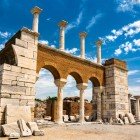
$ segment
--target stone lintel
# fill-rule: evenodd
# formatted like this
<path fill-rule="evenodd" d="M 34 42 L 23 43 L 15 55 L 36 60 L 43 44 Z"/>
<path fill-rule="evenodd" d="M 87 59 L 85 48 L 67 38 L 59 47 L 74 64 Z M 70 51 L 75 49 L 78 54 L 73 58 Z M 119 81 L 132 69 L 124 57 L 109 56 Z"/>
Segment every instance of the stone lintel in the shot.
<path fill-rule="evenodd" d="M 38 47 L 40 47 L 45 50 L 47 51 L 51 51 L 56 53 L 60 53 L 59 54 L 64 56 L 69 59 L 74 59 L 74 61 L 77 61 L 83 64 L 92 65 L 94 67 L 101 68 L 102 69 L 106 68 L 102 65 L 100 65 L 91 61 L 84 59 L 83 59 L 79 57 L 74 56 L 63 51 L 61 51 L 58 49 L 49 47 L 49 46 L 39 43 L 38 42 Z"/>

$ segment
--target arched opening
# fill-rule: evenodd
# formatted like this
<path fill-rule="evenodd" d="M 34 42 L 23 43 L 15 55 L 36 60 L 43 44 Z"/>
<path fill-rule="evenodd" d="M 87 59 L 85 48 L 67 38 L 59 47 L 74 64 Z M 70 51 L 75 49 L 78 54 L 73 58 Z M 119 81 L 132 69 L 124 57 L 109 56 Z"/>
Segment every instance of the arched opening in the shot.
<path fill-rule="evenodd" d="M 67 82 L 65 86 L 64 87 L 63 94 L 64 92 L 63 96 L 64 94 L 63 105 L 63 112 L 64 122 L 68 122 L 68 121 L 73 123 L 74 122 L 78 122 L 79 116 L 79 101 L 80 103 L 79 91 L 77 87 L 75 86 L 78 84 L 83 83 L 83 81 L 81 77 L 78 73 L 74 72 L 71 72 L 67 77 Z"/>
<path fill-rule="evenodd" d="M 35 112 L 35 118 L 38 119 L 43 119 L 47 121 L 54 121 L 55 108 L 56 108 L 57 93 L 58 89 L 54 82 L 55 79 L 59 79 L 60 77 L 60 75 L 58 71 L 52 66 L 46 66 L 40 70 L 38 79 L 35 85 L 36 95 L 35 94 L 36 99 Z"/>
<path fill-rule="evenodd" d="M 91 94 L 92 102 L 91 100 L 92 106 L 92 110 L 93 108 L 92 114 L 89 120 L 90 121 L 96 121 L 97 119 L 97 104 L 98 106 L 97 100 L 98 96 L 96 92 L 95 93 L 95 88 L 99 88 L 100 87 L 100 83 L 98 79 L 95 77 L 91 77 L 90 79 L 89 77 L 90 84 L 91 82 L 90 86 L 91 90 L 90 89 Z"/>

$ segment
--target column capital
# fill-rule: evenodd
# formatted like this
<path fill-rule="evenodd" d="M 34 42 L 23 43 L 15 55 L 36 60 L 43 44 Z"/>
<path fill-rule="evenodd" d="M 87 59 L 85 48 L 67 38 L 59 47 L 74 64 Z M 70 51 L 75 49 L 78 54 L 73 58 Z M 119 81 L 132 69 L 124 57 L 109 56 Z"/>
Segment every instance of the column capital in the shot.
<path fill-rule="evenodd" d="M 101 47 L 102 45 L 102 40 L 98 39 L 100 40 L 96 41 L 96 45 L 97 47 Z"/>
<path fill-rule="evenodd" d="M 67 21 L 63 20 L 59 22 L 58 25 L 60 27 L 66 27 L 68 23 Z"/>
<path fill-rule="evenodd" d="M 40 14 L 42 10 L 42 9 L 37 6 L 35 6 L 31 11 L 32 14 L 36 14 L 34 13 Z"/>
<path fill-rule="evenodd" d="M 66 85 L 67 80 L 63 78 L 59 79 L 56 79 L 54 82 L 57 87 L 62 87 L 60 88 L 64 87 L 65 83 Z"/>
<path fill-rule="evenodd" d="M 80 32 L 79 34 L 80 38 L 85 38 L 87 35 L 87 33 L 85 32 Z"/>
<path fill-rule="evenodd" d="M 81 84 L 77 84 L 76 87 L 80 90 L 85 90 L 87 88 L 88 84 L 86 83 L 79 83 Z"/>
<path fill-rule="evenodd" d="M 105 87 L 101 86 L 97 87 L 93 87 L 95 88 L 93 89 L 95 93 L 102 93 L 105 89 Z"/>

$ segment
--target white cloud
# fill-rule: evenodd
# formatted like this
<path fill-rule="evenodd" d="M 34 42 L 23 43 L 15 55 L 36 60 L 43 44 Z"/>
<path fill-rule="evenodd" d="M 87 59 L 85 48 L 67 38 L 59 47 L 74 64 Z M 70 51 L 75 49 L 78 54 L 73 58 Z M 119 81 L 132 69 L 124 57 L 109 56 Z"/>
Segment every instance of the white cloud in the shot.
<path fill-rule="evenodd" d="M 95 63 L 97 63 L 97 57 L 95 55 L 94 57 L 86 56 L 86 59 Z M 101 62 L 102 60 L 101 64 L 102 63 L 106 62 L 104 61 L 107 60 L 106 58 L 102 58 Z"/>
<path fill-rule="evenodd" d="M 4 44 L 0 44 L 0 49 L 1 51 L 4 47 Z"/>
<path fill-rule="evenodd" d="M 66 49 L 65 52 L 73 54 L 76 54 L 78 50 L 77 48 L 73 48 L 71 49 Z"/>
<path fill-rule="evenodd" d="M 100 13 L 92 17 L 88 24 L 86 28 L 86 29 L 88 32 L 95 23 L 96 25 L 96 23 L 102 16 L 102 14 Z"/>
<path fill-rule="evenodd" d="M 117 0 L 118 5 L 117 10 L 119 12 L 129 12 L 127 11 L 135 12 L 134 9 L 135 6 L 140 6 L 140 0 Z"/>
<path fill-rule="evenodd" d="M 47 40 L 39 40 L 39 43 L 49 46 L 53 48 L 55 48 L 57 47 L 53 44 L 49 45 L 49 41 Z"/>
<path fill-rule="evenodd" d="M 48 40 L 39 40 L 39 43 L 47 45 L 49 44 Z"/>
<path fill-rule="evenodd" d="M 128 54 L 130 52 L 136 52 L 140 50 L 140 48 L 136 46 L 140 45 L 139 44 L 139 40 L 134 39 L 132 42 L 127 41 L 126 43 L 120 45 L 118 49 L 116 49 L 114 53 L 117 57 L 118 56 L 123 53 L 124 50 L 125 54 Z"/>
<path fill-rule="evenodd" d="M 0 30 L 0 38 L 7 38 L 11 36 L 11 33 L 10 33 L 6 31 L 7 32 L 1 32 Z"/>
<path fill-rule="evenodd" d="M 140 95 L 140 86 L 129 86 L 129 92 L 133 94 L 134 95 Z"/>
<path fill-rule="evenodd" d="M 123 51 L 119 48 L 115 50 L 114 54 L 117 56 L 121 54 L 122 52 Z"/>
<path fill-rule="evenodd" d="M 78 24 L 79 26 L 81 22 L 83 17 L 83 11 L 81 11 L 78 16 L 76 20 L 68 24 L 68 26 L 66 28 L 66 33 L 70 30 L 78 26 Z"/>
<path fill-rule="evenodd" d="M 124 26 L 118 30 L 114 29 L 111 31 L 111 34 L 107 35 L 106 36 L 101 38 L 105 43 L 108 42 L 114 42 L 118 37 L 123 36 L 126 38 L 128 37 L 132 37 L 137 34 L 140 33 L 140 20 L 136 21 L 127 25 Z"/>
<path fill-rule="evenodd" d="M 140 48 L 140 39 L 136 40 L 135 38 L 133 41 L 133 44 L 134 42 L 135 46 L 139 46 Z"/>
<path fill-rule="evenodd" d="M 140 79 L 135 82 L 140 83 Z"/>
<path fill-rule="evenodd" d="M 135 75 L 136 73 L 140 73 L 140 70 L 132 70 L 128 71 L 128 73 L 129 77 L 131 75 Z"/>

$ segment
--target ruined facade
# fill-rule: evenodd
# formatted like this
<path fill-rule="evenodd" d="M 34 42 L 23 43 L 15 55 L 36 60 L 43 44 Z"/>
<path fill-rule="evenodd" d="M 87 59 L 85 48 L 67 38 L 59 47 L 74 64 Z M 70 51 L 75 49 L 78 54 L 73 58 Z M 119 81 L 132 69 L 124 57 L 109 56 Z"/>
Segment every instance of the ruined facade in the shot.
<path fill-rule="evenodd" d="M 60 29 L 60 49 L 55 49 L 43 44 L 38 43 L 38 39 L 39 35 L 38 30 L 38 16 L 42 9 L 36 7 L 32 11 L 33 15 L 34 13 L 33 27 L 32 31 L 26 28 L 23 28 L 18 32 L 5 44 L 5 48 L 0 52 L 0 124 L 5 124 L 5 108 L 7 104 L 22 106 L 31 106 L 32 114 L 32 118 L 34 118 L 35 89 L 34 88 L 40 69 L 44 68 L 48 70 L 53 74 L 54 78 L 54 83 L 58 88 L 57 99 L 56 112 L 54 120 L 58 123 L 62 123 L 63 109 L 63 88 L 66 83 L 67 76 L 70 75 L 74 77 L 76 81 L 79 92 L 80 100 L 79 112 L 80 118 L 79 120 L 82 124 L 84 121 L 84 91 L 87 87 L 88 79 L 93 83 L 93 105 L 94 109 L 93 113 L 97 115 L 97 121 L 101 121 L 102 119 L 111 117 L 116 118 L 120 114 L 124 114 L 129 112 L 128 95 L 127 70 L 127 66 L 125 62 L 114 58 L 106 60 L 105 64 L 101 65 L 101 42 L 97 42 L 97 48 L 98 64 L 84 59 L 85 38 L 86 36 L 84 33 L 80 34 L 81 40 L 81 58 L 69 54 L 65 52 L 64 37 L 64 33 L 67 23 L 63 21 L 59 23 Z"/>

